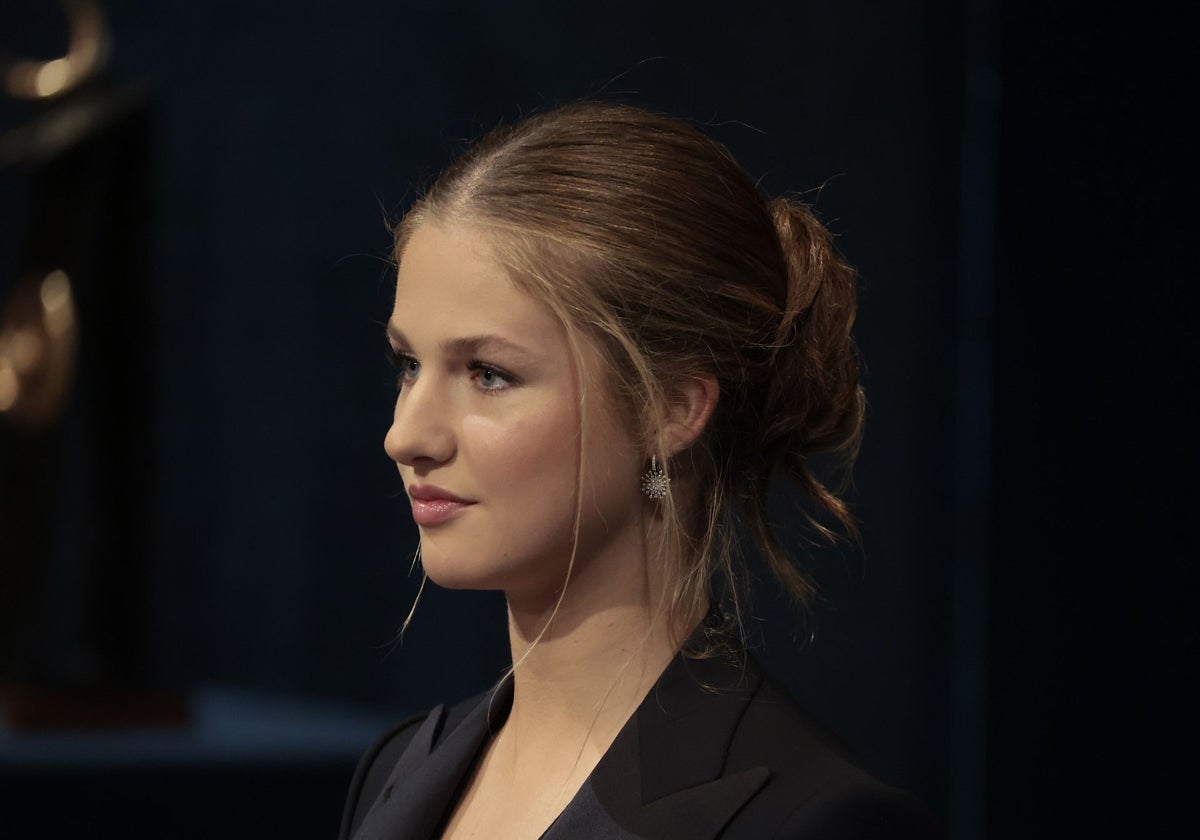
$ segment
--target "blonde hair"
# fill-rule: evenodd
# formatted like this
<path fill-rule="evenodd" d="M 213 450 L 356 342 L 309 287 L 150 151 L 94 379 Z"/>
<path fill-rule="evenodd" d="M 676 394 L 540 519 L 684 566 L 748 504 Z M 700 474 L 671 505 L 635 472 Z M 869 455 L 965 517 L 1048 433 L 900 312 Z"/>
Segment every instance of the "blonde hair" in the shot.
<path fill-rule="evenodd" d="M 830 235 L 805 205 L 786 198 L 768 199 L 725 148 L 686 122 L 626 105 L 587 102 L 568 105 L 493 131 L 468 148 L 416 203 L 396 229 L 395 256 L 398 262 L 415 228 L 430 219 L 480 225 L 492 236 L 494 254 L 520 286 L 547 304 L 564 323 L 578 367 L 582 337 L 600 347 L 612 387 L 648 457 L 665 453 L 665 419 L 679 384 L 702 374 L 716 377 L 721 396 L 700 440 L 666 464 L 667 472 L 690 470 L 700 490 L 695 509 L 679 511 L 672 497 L 663 500 L 672 616 L 696 616 L 708 600 L 714 580 L 739 620 L 747 576 L 738 551 L 737 525 L 742 522 L 783 590 L 804 606 L 815 590 L 810 575 L 786 553 L 770 526 L 767 498 L 770 485 L 778 476 L 796 480 L 806 499 L 806 520 L 822 538 L 858 534 L 845 502 L 812 472 L 809 461 L 817 453 L 834 453 L 848 474 L 861 440 L 864 404 L 851 328 L 856 312 L 855 274 L 833 249 Z"/>

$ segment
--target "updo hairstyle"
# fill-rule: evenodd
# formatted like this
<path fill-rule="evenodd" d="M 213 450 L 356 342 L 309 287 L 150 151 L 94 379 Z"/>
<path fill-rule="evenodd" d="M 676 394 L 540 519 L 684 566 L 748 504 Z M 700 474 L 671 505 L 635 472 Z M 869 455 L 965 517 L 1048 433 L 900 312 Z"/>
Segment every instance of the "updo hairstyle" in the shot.
<path fill-rule="evenodd" d="M 719 402 L 700 440 L 665 463 L 667 474 L 689 472 L 700 492 L 694 509 L 684 510 L 670 495 L 662 502 L 671 586 L 666 607 L 676 617 L 696 616 L 715 586 L 738 617 L 747 574 L 738 552 L 738 524 L 743 522 L 774 577 L 801 606 L 815 591 L 809 575 L 783 550 L 768 521 L 768 488 L 777 477 L 792 478 L 803 492 L 807 522 L 825 539 L 857 534 L 846 504 L 809 469 L 812 456 L 827 452 L 848 471 L 860 443 L 864 409 L 856 350 L 850 334 L 856 311 L 855 273 L 834 250 L 829 233 L 805 205 L 785 198 L 768 199 L 723 146 L 681 120 L 620 104 L 577 103 L 496 129 L 474 144 L 437 179 L 396 228 L 395 258 L 399 261 L 414 230 L 425 221 L 470 224 L 488 232 L 498 258 L 516 284 L 552 308 L 565 326 L 579 369 L 583 339 L 600 348 L 619 404 L 647 457 L 665 452 L 664 419 L 680 384 L 701 373 L 716 376 Z M 579 481 L 585 475 L 581 443 Z"/>

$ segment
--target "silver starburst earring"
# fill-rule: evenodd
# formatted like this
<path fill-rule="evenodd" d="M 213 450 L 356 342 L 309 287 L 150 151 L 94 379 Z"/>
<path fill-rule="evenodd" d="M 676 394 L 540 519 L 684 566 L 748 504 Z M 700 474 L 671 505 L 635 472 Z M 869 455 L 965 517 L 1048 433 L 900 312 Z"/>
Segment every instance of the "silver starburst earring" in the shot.
<path fill-rule="evenodd" d="M 657 462 L 656 456 L 652 456 L 652 463 L 650 469 L 641 477 L 641 488 L 647 497 L 656 501 L 664 499 L 668 495 L 670 480 Z"/>

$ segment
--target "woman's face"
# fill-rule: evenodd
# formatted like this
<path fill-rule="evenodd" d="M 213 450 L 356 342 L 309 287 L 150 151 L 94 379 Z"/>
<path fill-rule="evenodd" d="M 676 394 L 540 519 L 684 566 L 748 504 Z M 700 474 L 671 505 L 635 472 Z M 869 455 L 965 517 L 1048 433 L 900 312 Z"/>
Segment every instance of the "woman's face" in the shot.
<path fill-rule="evenodd" d="M 501 589 L 507 592 L 552 593 L 562 585 L 571 553 L 576 509 L 581 420 L 580 391 L 587 388 L 587 431 L 583 441 L 585 471 L 577 568 L 602 553 L 616 551 L 639 535 L 641 503 L 637 484 L 643 461 L 609 398 L 595 348 L 585 344 L 582 383 L 576 374 L 565 330 L 549 308 L 516 286 L 492 257 L 487 236 L 469 226 L 425 222 L 414 231 L 402 257 L 388 333 L 398 367 L 399 391 L 384 448 L 398 467 L 420 530 L 423 567 L 435 582 L 451 588 Z"/>

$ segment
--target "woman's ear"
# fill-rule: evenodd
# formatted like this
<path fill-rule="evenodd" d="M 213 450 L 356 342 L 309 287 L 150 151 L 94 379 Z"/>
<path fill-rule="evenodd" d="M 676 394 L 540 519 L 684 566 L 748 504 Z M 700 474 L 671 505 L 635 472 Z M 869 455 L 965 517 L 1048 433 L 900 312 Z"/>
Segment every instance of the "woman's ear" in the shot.
<path fill-rule="evenodd" d="M 670 450 L 663 454 L 669 459 L 688 448 L 700 437 L 710 420 L 719 398 L 719 386 L 713 374 L 697 374 L 684 379 L 673 389 L 664 437 Z"/>

